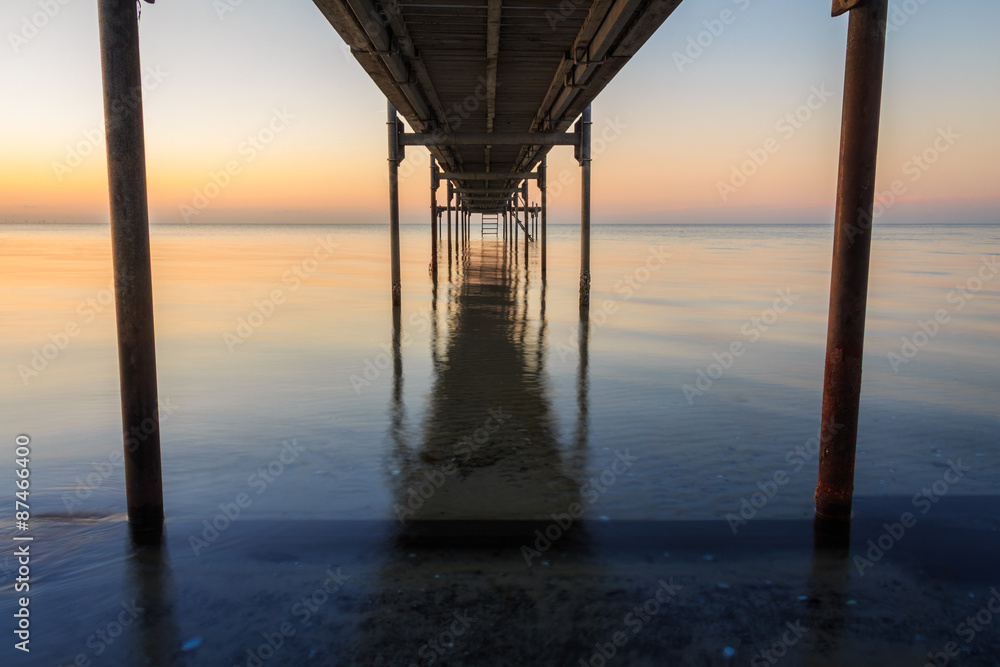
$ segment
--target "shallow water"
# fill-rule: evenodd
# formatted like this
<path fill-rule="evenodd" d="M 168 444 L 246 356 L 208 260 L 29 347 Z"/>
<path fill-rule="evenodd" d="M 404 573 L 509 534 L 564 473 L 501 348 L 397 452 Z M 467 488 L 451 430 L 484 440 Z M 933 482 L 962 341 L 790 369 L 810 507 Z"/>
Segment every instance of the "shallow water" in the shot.
<path fill-rule="evenodd" d="M 231 566 L 253 584 L 231 604 L 255 609 L 227 630 L 205 630 L 206 644 L 180 656 L 203 665 L 236 659 L 241 645 L 279 619 L 270 609 L 322 573 L 285 572 L 286 563 L 321 565 L 325 535 L 347 525 L 370 526 L 373 546 L 339 554 L 381 603 L 393 585 L 415 610 L 430 605 L 431 570 L 399 575 L 411 552 L 393 537 L 429 520 L 544 521 L 573 512 L 594 537 L 583 552 L 568 550 L 568 569 L 550 579 L 642 596 L 668 563 L 658 551 L 601 551 L 600 526 L 668 526 L 715 522 L 730 536 L 726 520 L 749 501 L 767 498 L 747 527 L 773 519 L 804 527 L 812 515 L 829 281 L 831 230 L 816 226 L 730 227 L 662 226 L 594 227 L 592 302 L 583 327 L 578 303 L 578 231 L 570 226 L 550 229 L 548 280 L 541 280 L 537 247 L 512 253 L 494 239 L 477 239 L 453 257 L 443 250 L 436 287 L 428 270 L 428 236 L 424 227 L 403 228 L 403 307 L 396 320 L 389 305 L 386 229 L 362 226 L 159 226 L 151 230 L 165 500 L 177 588 L 213 607 L 230 594 L 208 581 Z M 37 587 L 56 617 L 81 616 L 81 642 L 128 592 L 121 518 L 124 502 L 116 349 L 110 291 L 110 251 L 107 227 L 0 227 L 0 306 L 3 437 L 31 436 L 32 512 L 47 541 Z M 1000 227 L 880 227 L 873 251 L 856 485 L 874 519 L 889 501 L 919 513 L 916 495 L 940 480 L 952 462 L 964 471 L 946 495 L 970 498 L 964 517 L 978 531 L 996 532 L 989 519 L 1000 487 L 999 277 L 990 273 Z M 572 647 L 603 628 L 561 614 L 580 601 L 570 592 L 532 590 L 520 552 L 454 558 L 433 546 L 419 548 L 430 569 L 456 568 L 463 582 L 435 594 L 464 596 L 476 609 L 510 575 L 512 592 L 549 609 L 548 627 Z M 354 592 L 338 614 L 358 625 L 329 640 L 350 664 L 398 664 L 371 647 L 391 640 L 390 610 L 365 608 L 366 593 Z M 741 609 L 758 595 L 785 615 L 783 591 L 753 589 L 792 560 L 808 580 L 808 530 L 804 545 L 775 560 L 759 549 L 734 566 L 731 604 Z M 729 644 L 745 664 L 768 635 L 770 620 L 740 640 L 741 611 L 724 640 L 706 624 L 677 649 L 689 664 L 716 664 Z M 244 493 L 248 499 L 237 520 L 204 548 L 192 540 Z M 269 549 L 273 525 L 301 526 L 295 547 Z M 942 570 L 940 558 L 911 572 L 878 575 L 918 590 L 918 573 Z M 90 577 L 109 590 L 93 610 L 79 608 Z M 166 656 L 199 631 L 183 623 L 177 637 L 161 637 Z M 934 606 L 969 592 L 937 583 Z M 539 664 L 577 664 L 568 649 L 548 654 Z M 618 613 L 608 600 L 591 600 L 594 619 Z M 721 574 L 687 571 L 694 581 L 712 588 Z M 638 665 L 660 640 L 633 643 Z M 12 533 L 12 506 L 0 508 L 4 535 Z M 449 652 L 444 664 L 489 664 Z M 931 615 L 924 624 L 949 633 L 948 622 Z M 288 587 L 256 580 L 280 575 L 294 579 Z M 69 646 L 49 653 L 53 660 L 72 660 Z M 509 599 L 491 613 L 521 613 Z M 875 595 L 866 578 L 857 599 Z M 7 458 L 0 469 L 11 480 L 14 464 Z M 0 586 L 11 587 L 9 563 Z M 771 485 L 780 470 L 788 483 Z"/>
<path fill-rule="evenodd" d="M 393 373 L 393 317 L 388 303 L 385 229 L 369 227 L 166 227 L 152 230 L 159 384 L 163 410 L 163 458 L 168 514 L 195 517 L 242 491 L 264 489 L 246 513 L 256 518 L 386 519 L 406 491 L 449 461 L 466 464 L 425 512 L 513 518 L 542 518 L 626 451 L 636 460 L 587 506 L 587 518 L 635 519 L 720 518 L 780 469 L 791 479 L 761 513 L 772 518 L 810 517 L 816 464 L 807 444 L 818 430 L 831 242 L 825 227 L 596 227 L 591 322 L 582 348 L 576 295 L 578 231 L 568 226 L 551 230 L 549 279 L 540 281 L 537 252 L 508 257 L 499 243 L 479 239 L 450 266 L 443 259 L 437 291 L 430 284 L 424 228 L 404 228 L 399 374 Z M 1000 276 L 959 304 L 948 295 L 971 280 L 1000 237 L 997 227 L 885 227 L 877 234 L 873 259 L 857 474 L 858 495 L 911 494 L 938 478 L 948 458 L 974 464 L 954 493 L 996 493 L 998 476 Z M 7 434 L 28 433 L 35 444 L 36 508 L 50 512 L 116 513 L 124 511 L 122 471 L 106 475 L 109 457 L 120 449 L 117 370 L 107 228 L 44 228 L 4 227 L 0 268 L 3 340 L 0 363 L 10 378 L 0 389 Z M 910 360 L 903 356 L 901 336 L 911 337 L 941 309 L 950 320 Z M 270 482 L 252 476 L 293 439 L 303 451 Z M 483 444 L 476 443 L 491 422 L 490 409 L 509 417 Z M 717 365 L 735 341 L 745 350 L 726 370 Z M 67 499 L 73 486 L 89 487 Z M 80 333 L 64 334 L 74 321 Z"/>

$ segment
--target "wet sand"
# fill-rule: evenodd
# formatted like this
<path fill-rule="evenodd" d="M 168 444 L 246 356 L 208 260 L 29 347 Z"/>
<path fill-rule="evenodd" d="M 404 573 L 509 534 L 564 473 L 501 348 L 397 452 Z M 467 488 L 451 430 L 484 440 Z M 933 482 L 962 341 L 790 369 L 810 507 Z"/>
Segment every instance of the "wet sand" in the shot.
<path fill-rule="evenodd" d="M 969 643 L 963 620 L 989 607 L 1000 549 L 995 498 L 946 498 L 860 574 L 856 561 L 907 506 L 909 498 L 860 499 L 848 552 L 814 550 L 809 521 L 752 521 L 734 536 L 725 521 L 585 523 L 573 527 L 527 564 L 524 551 L 551 525 L 543 522 L 280 522 L 236 519 L 195 556 L 191 536 L 204 536 L 204 525 L 169 522 L 167 546 L 132 548 L 123 517 L 85 520 L 40 519 L 35 544 L 32 654 L 16 664 L 66 665 L 83 656 L 94 665 L 568 665 L 919 665 L 954 641 L 959 647 L 961 665 L 993 665 L 1000 650 L 1000 618 L 982 628 Z M 44 545 L 58 533 L 69 548 L 50 554 Z M 127 625 L 115 628 L 127 608 L 141 609 Z M 12 608 L 10 596 L 4 596 L 3 615 Z"/>

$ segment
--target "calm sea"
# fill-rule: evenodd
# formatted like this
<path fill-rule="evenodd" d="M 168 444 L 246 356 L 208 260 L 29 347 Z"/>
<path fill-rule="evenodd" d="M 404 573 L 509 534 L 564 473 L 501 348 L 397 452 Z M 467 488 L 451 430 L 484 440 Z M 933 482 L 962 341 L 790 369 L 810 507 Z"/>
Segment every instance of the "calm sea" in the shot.
<path fill-rule="evenodd" d="M 789 478 L 760 514 L 772 518 L 809 518 L 816 476 L 815 437 L 819 425 L 832 233 L 826 226 L 597 226 L 594 231 L 592 299 L 588 326 L 582 328 L 577 296 L 579 231 L 562 225 L 550 231 L 548 280 L 542 281 L 537 246 L 512 253 L 474 228 L 472 244 L 449 256 L 443 244 L 436 286 L 429 271 L 429 240 L 425 227 L 404 227 L 402 235 L 403 307 L 395 324 L 389 298 L 388 233 L 382 226 L 157 226 L 151 234 L 167 516 L 199 518 L 243 491 L 253 494 L 247 516 L 394 520 L 405 507 L 426 518 L 544 518 L 575 495 L 592 519 L 718 519 L 735 510 L 779 470 Z M 878 229 L 873 250 L 857 471 L 858 496 L 913 495 L 938 478 L 950 459 L 971 467 L 954 494 L 997 494 L 1000 475 L 1000 355 L 1000 279 L 995 257 L 1000 231 L 996 226 L 889 226 Z M 29 433 L 33 444 L 33 496 L 35 512 L 106 515 L 124 512 L 123 480 L 109 234 L 105 226 L 6 226 L 0 229 L 0 368 L 8 379 L 0 386 L 4 438 Z M 412 495 L 428 480 L 438 490 L 424 502 Z"/>
<path fill-rule="evenodd" d="M 826 226 L 612 226 L 594 228 L 592 300 L 586 312 L 578 304 L 579 231 L 569 226 L 551 229 L 547 280 L 541 280 L 538 247 L 512 249 L 478 236 L 457 251 L 442 247 L 435 282 L 426 228 L 405 226 L 402 235 L 402 309 L 390 307 L 387 228 L 364 226 L 158 226 L 151 230 L 167 540 L 161 550 L 133 548 L 128 542 L 108 227 L 0 226 L 0 411 L 5 454 L 0 465 L 0 583 L 4 665 L 323 665 L 605 665 L 649 666 L 758 664 L 912 666 L 961 650 L 963 665 L 996 665 L 998 634 L 971 630 L 964 618 L 993 619 L 1000 527 L 996 521 L 1000 481 L 1000 304 L 996 258 L 1000 226 L 879 227 L 874 245 L 850 550 L 813 549 L 812 526 L 832 235 Z M 19 434 L 30 439 L 30 530 L 14 525 L 14 445 Z M 14 649 L 14 624 L 30 624 L 31 654 Z M 15 588 L 23 566 L 31 590 Z M 30 544 L 28 565 L 13 552 Z"/>

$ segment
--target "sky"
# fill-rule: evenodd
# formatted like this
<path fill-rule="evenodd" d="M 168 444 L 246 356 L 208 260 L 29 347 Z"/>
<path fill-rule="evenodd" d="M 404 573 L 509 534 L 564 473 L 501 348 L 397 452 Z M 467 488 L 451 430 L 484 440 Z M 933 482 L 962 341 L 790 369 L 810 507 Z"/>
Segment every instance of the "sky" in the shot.
<path fill-rule="evenodd" d="M 595 223 L 831 222 L 836 187 L 847 17 L 830 18 L 830 0 L 685 0 L 594 102 L 593 218 Z M 140 30 L 150 220 L 154 223 L 384 223 L 388 220 L 384 98 L 311 1 L 164 0 L 143 6 Z M 884 199 L 884 223 L 1000 222 L 1000 188 L 996 188 L 995 156 L 1000 155 L 1000 41 L 996 37 L 1000 6 L 996 0 L 891 0 L 879 154 L 878 193 L 898 193 Z M 108 208 L 97 4 L 87 0 L 4 0 L 0 15 L 0 90 L 0 222 L 107 222 Z M 567 147 L 550 153 L 550 221 L 575 223 L 579 216 L 579 169 Z M 409 149 L 401 170 L 401 220 L 411 224 L 427 220 L 428 156 L 424 149 Z"/>

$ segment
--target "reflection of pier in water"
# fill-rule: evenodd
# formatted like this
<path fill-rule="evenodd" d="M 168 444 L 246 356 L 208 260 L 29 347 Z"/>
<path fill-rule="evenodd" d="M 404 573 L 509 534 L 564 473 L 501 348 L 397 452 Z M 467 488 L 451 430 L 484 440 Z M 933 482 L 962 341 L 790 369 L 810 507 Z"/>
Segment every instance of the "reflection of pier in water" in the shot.
<path fill-rule="evenodd" d="M 506 243 L 486 241 L 465 247 L 465 256 L 456 282 L 447 284 L 444 307 L 438 303 L 438 287 L 435 283 L 432 296 L 431 352 L 433 359 L 433 382 L 426 414 L 417 443 L 407 442 L 402 422 L 405 411 L 402 400 L 401 318 L 397 309 L 394 318 L 394 382 L 391 431 L 394 505 L 397 517 L 407 520 L 473 519 L 478 520 L 548 520 L 553 513 L 566 513 L 572 504 L 579 503 L 586 448 L 586 317 L 581 318 L 580 368 L 577 427 L 571 446 L 560 445 L 545 372 L 545 284 L 541 285 L 536 322 L 530 314 L 530 272 L 522 270 Z"/>

